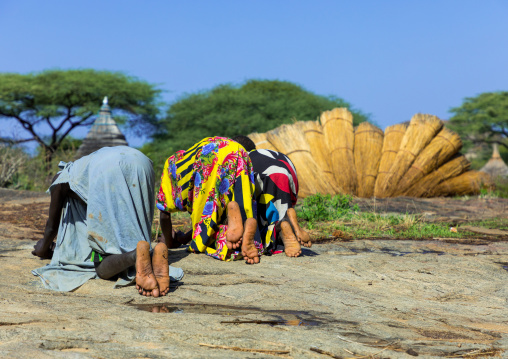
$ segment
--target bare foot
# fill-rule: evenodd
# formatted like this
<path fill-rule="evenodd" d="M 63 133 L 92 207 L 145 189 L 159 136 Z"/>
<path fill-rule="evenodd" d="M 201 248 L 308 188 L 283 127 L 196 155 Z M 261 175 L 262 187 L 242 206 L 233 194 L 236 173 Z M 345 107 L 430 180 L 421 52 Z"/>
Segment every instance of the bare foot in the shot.
<path fill-rule="evenodd" d="M 150 296 L 159 297 L 159 290 L 158 286 L 157 281 L 153 272 L 149 250 L 150 248 L 150 244 L 144 241 L 140 241 L 137 245 L 136 254 L 136 286 L 139 293 L 145 296 Z"/>
<path fill-rule="evenodd" d="M 242 238 L 242 242 L 241 246 L 242 254 L 246 260 L 247 264 L 255 264 L 259 263 L 259 255 L 258 250 L 255 246 L 254 241 L 254 237 L 257 227 L 257 223 L 256 219 L 252 218 L 248 218 L 245 222 L 245 227 Z"/>
<path fill-rule="evenodd" d="M 168 249 L 165 243 L 158 243 L 154 249 L 152 260 L 152 264 L 153 270 L 157 283 L 158 283 L 159 293 L 160 296 L 165 296 L 169 291 L 169 286 L 170 280 L 169 276 L 168 255 Z"/>
<path fill-rule="evenodd" d="M 226 234 L 226 244 L 229 250 L 236 249 L 240 247 L 240 240 L 242 236 L 244 229 L 242 223 L 242 219 L 241 215 L 240 208 L 237 202 L 233 201 L 228 203 L 227 208 L 228 226 Z"/>
<path fill-rule="evenodd" d="M 292 208 L 291 208 L 287 210 L 287 215 L 291 224 L 293 228 L 297 239 L 299 243 L 306 247 L 311 247 L 312 243 L 309 235 L 305 230 L 300 227 L 297 220 L 296 211 Z"/>
<path fill-rule="evenodd" d="M 281 234 L 284 245 L 284 249 L 285 253 L 288 257 L 298 257 L 301 253 L 301 248 L 300 244 L 297 239 L 290 224 L 286 221 L 281 221 Z"/>

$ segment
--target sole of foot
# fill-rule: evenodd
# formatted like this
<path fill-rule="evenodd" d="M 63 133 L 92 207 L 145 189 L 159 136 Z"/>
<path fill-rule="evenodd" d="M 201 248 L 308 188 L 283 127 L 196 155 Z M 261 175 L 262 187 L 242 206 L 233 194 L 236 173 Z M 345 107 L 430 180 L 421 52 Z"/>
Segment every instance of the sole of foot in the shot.
<path fill-rule="evenodd" d="M 169 277 L 168 253 L 168 249 L 165 243 L 158 243 L 154 249 L 152 260 L 153 273 L 154 273 L 158 286 L 160 296 L 165 296 L 169 291 L 170 278 Z"/>
<path fill-rule="evenodd" d="M 140 241 L 137 245 L 136 252 L 136 287 L 141 295 L 159 297 L 159 289 L 158 284 L 153 271 L 150 255 L 150 244 L 144 241 Z"/>
<path fill-rule="evenodd" d="M 297 239 L 300 243 L 302 245 L 306 247 L 311 247 L 312 243 L 309 235 L 305 230 L 300 227 L 297 220 L 296 211 L 292 208 L 291 208 L 287 210 L 287 215 L 291 224 L 293 228 Z"/>
<path fill-rule="evenodd" d="M 254 237 L 257 227 L 257 223 L 256 219 L 252 218 L 248 218 L 245 222 L 245 227 L 242 238 L 242 244 L 241 246 L 242 254 L 248 264 L 256 264 L 260 262 L 258 250 L 254 243 Z"/>
<path fill-rule="evenodd" d="M 242 237 L 244 230 L 242 222 L 242 218 L 240 208 L 237 202 L 233 201 L 228 203 L 227 208 L 228 227 L 226 233 L 226 244 L 229 249 L 236 249 L 240 247 L 240 243 L 239 242 Z"/>
<path fill-rule="evenodd" d="M 287 257 L 296 257 L 300 256 L 301 252 L 301 246 L 295 235 L 291 226 L 286 220 L 281 223 L 281 234 L 282 240 L 284 244 L 284 251 Z"/>

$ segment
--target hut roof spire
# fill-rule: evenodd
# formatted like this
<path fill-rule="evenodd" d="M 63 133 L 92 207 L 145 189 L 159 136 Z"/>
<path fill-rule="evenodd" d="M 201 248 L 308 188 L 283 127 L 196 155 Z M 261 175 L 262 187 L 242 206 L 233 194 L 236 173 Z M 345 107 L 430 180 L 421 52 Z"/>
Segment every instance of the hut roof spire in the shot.
<path fill-rule="evenodd" d="M 79 158 L 89 154 L 103 147 L 124 146 L 129 146 L 124 136 L 119 129 L 111 114 L 111 110 L 109 105 L 107 96 L 105 96 L 97 118 L 92 126 L 92 127 L 79 148 L 76 157 Z"/>
<path fill-rule="evenodd" d="M 493 146 L 493 153 L 491 158 L 484 167 L 479 170 L 485 172 L 489 174 L 493 177 L 508 177 L 508 167 L 503 160 L 500 155 L 497 142 Z"/>

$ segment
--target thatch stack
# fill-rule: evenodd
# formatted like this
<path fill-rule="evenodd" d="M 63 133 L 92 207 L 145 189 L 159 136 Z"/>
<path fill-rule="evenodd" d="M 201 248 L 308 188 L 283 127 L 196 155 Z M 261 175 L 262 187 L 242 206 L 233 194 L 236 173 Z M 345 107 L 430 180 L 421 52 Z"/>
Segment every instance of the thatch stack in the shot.
<path fill-rule="evenodd" d="M 316 193 L 320 193 L 324 194 L 333 193 L 333 190 L 327 185 L 323 179 L 321 168 L 317 165 L 313 158 L 309 144 L 306 142 L 304 134 L 294 126 L 290 125 L 283 125 L 275 129 L 266 133 L 268 141 L 279 151 L 287 155 L 293 163 L 296 169 L 299 181 L 299 191 L 303 197 Z"/>
<path fill-rule="evenodd" d="M 257 149 L 266 149 L 276 151 L 278 150 L 268 141 L 266 133 L 253 133 L 249 135 L 249 137 L 254 143 Z"/>
<path fill-rule="evenodd" d="M 357 195 L 360 197 L 372 197 L 374 193 L 374 188 L 378 172 L 379 164 L 382 152 L 383 142 L 383 138 L 384 136 L 382 130 L 367 122 L 362 122 L 355 131 L 354 144 L 354 157 L 357 176 Z"/>
<path fill-rule="evenodd" d="M 439 168 L 442 164 L 459 151 L 462 146 L 462 142 L 458 134 L 444 127 L 421 152 L 412 165 L 399 182 L 395 191 L 395 195 L 402 195 L 412 185 L 435 169 Z"/>
<path fill-rule="evenodd" d="M 390 170 L 399 150 L 402 140 L 407 129 L 407 124 L 396 124 L 386 128 L 384 138 L 381 157 L 379 167 L 378 175 L 376 179 L 374 194 L 375 197 L 381 197 L 382 193 L 382 188 L 391 174 Z"/>
<path fill-rule="evenodd" d="M 419 197 L 426 197 L 471 194 L 478 193 L 481 188 L 491 185 L 490 177 L 483 172 L 469 171 L 470 162 L 458 152 L 462 145 L 460 138 L 455 132 L 443 127 L 442 121 L 435 116 L 420 114 L 414 115 L 409 124 L 400 124 L 388 127 L 384 133 L 378 128 L 367 122 L 362 123 L 354 130 L 351 112 L 344 108 L 324 112 L 319 121 L 297 122 L 291 125 L 284 125 L 265 134 L 253 134 L 249 135 L 258 148 L 268 148 L 284 153 L 293 161 L 299 177 L 300 189 L 299 196 L 303 197 L 317 193 L 341 193 L 357 195 L 361 197 L 388 197 L 401 195 Z"/>
<path fill-rule="evenodd" d="M 357 177 L 354 162 L 354 157 L 353 153 L 354 143 L 353 115 L 345 108 L 337 108 L 330 111 L 323 112 L 321 116 L 321 122 L 326 143 L 330 156 L 330 166 L 334 175 L 339 190 L 344 193 L 349 193 L 356 194 Z"/>
<path fill-rule="evenodd" d="M 389 197 L 394 195 L 397 189 L 398 184 L 400 180 L 415 160 L 420 153 L 430 142 L 443 125 L 442 121 L 435 116 L 421 114 L 417 114 L 412 118 L 403 138 L 398 152 L 390 170 L 390 174 L 381 188 L 380 197 Z"/>
<path fill-rule="evenodd" d="M 484 172 L 471 170 L 473 171 L 468 171 L 456 177 L 451 178 L 438 185 L 434 193 L 435 196 L 458 196 L 472 194 L 479 194 L 482 188 L 489 188 L 493 186 L 490 175 Z"/>
<path fill-rule="evenodd" d="M 300 121 L 295 123 L 294 125 L 303 132 L 306 140 L 310 147 L 312 156 L 324 175 L 326 184 L 331 187 L 334 193 L 338 193 L 338 188 L 332 171 L 330 167 L 328 149 L 326 145 L 321 124 L 316 121 L 308 121 L 304 122 Z"/>
<path fill-rule="evenodd" d="M 458 155 L 443 165 L 413 184 L 409 189 L 405 191 L 404 195 L 414 197 L 432 197 L 436 196 L 436 189 L 439 184 L 450 178 L 458 176 L 470 168 L 470 162 L 462 155 Z"/>

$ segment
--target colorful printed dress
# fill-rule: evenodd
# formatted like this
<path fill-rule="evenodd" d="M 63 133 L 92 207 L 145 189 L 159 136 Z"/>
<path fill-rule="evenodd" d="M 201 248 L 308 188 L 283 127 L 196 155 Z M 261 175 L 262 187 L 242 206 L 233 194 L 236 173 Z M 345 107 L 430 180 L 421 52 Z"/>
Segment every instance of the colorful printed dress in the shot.
<path fill-rule="evenodd" d="M 218 137 L 210 137 L 204 139 L 190 148 L 186 151 L 179 151 L 174 155 L 169 157 L 165 163 L 161 179 L 161 185 L 157 199 L 157 208 L 162 211 L 170 213 L 180 211 L 186 211 L 191 214 L 192 226 L 192 241 L 187 249 L 196 253 L 201 252 L 221 260 L 232 260 L 242 257 L 239 251 L 229 251 L 225 243 L 227 226 L 225 224 L 227 217 L 226 208 L 229 201 L 236 201 L 240 206 L 243 222 L 247 218 L 255 218 L 254 185 L 254 177 L 251 161 L 248 154 L 242 146 L 228 138 Z M 261 254 L 264 250 L 257 232 L 255 243 Z"/>
<path fill-rule="evenodd" d="M 257 214 L 258 227 L 266 253 L 279 253 L 283 247 L 282 241 L 277 235 L 277 225 L 286 215 L 287 210 L 294 207 L 297 203 L 298 187 L 298 182 L 296 170 L 290 159 L 284 154 L 270 150 L 264 149 L 260 149 L 249 152 L 253 166 L 256 180 L 255 191 L 255 196 L 257 204 Z"/>

